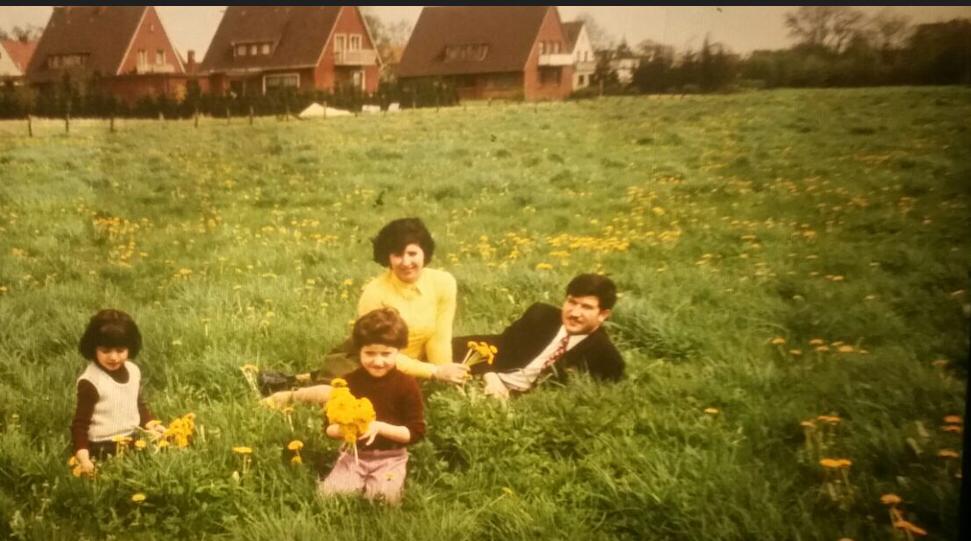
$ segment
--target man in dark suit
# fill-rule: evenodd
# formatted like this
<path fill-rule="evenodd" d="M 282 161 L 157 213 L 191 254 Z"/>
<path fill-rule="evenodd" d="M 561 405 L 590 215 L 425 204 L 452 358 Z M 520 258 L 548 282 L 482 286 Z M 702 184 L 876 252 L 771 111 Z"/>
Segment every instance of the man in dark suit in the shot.
<path fill-rule="evenodd" d="M 527 392 L 549 374 L 562 382 L 572 370 L 586 371 L 596 379 L 613 381 L 621 379 L 624 371 L 624 361 L 602 325 L 609 316 L 616 301 L 616 285 L 606 276 L 582 273 L 571 280 L 566 289 L 566 298 L 561 308 L 542 303 L 536 303 L 529 307 L 523 315 L 498 335 L 476 335 L 453 338 L 453 354 L 455 362 L 461 362 L 469 341 L 486 342 L 495 346 L 498 351 L 492 364 L 481 363 L 474 366 L 471 373 L 483 375 L 486 394 L 502 399 L 508 398 L 510 391 Z"/>

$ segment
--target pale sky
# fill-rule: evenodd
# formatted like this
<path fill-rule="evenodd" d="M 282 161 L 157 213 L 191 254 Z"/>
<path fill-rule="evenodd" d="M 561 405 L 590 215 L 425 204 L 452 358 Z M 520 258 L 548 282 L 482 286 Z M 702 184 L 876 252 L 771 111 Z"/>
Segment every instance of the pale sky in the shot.
<path fill-rule="evenodd" d="M 631 47 L 646 39 L 674 46 L 678 50 L 699 47 L 709 32 L 711 41 L 724 43 L 734 52 L 745 54 L 755 49 L 779 49 L 792 45 L 783 24 L 784 14 L 797 8 L 784 6 L 679 6 L 675 7 L 653 6 L 559 6 L 562 21 L 574 20 L 581 13 L 588 13 L 615 39 L 625 38 Z M 201 61 L 220 20 L 224 6 L 157 6 L 157 10 L 174 45 L 185 58 L 187 50 L 195 50 L 197 59 Z M 866 6 L 857 8 L 871 15 L 884 9 L 907 16 L 913 24 L 945 21 L 959 17 L 971 18 L 971 6 Z M 45 25 L 53 8 L 47 6 L 0 6 L 0 28 L 8 30 L 14 26 L 28 24 Z M 389 24 L 404 19 L 413 25 L 420 13 L 421 6 L 367 7 Z"/>

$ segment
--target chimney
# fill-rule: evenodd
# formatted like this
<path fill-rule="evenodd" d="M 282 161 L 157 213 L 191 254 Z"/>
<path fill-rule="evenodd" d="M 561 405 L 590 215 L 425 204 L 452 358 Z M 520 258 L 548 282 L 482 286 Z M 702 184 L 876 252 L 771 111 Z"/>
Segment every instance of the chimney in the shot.
<path fill-rule="evenodd" d="M 185 67 L 187 73 L 191 74 L 196 72 L 195 50 L 187 50 L 187 59 Z"/>

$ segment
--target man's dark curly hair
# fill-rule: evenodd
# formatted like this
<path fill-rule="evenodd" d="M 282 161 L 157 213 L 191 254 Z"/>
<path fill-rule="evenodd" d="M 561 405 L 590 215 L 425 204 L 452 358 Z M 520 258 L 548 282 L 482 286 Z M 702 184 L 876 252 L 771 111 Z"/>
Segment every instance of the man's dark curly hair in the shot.
<path fill-rule="evenodd" d="M 95 360 L 97 347 L 124 347 L 128 349 L 128 358 L 133 359 L 137 356 L 141 348 L 142 340 L 140 332 L 136 324 L 129 314 L 123 311 L 114 309 L 103 309 L 90 318 L 89 322 L 79 342 L 78 350 L 83 357 L 89 360 Z"/>
<path fill-rule="evenodd" d="M 377 263 L 386 267 L 390 267 L 390 254 L 400 254 L 410 244 L 417 244 L 424 253 L 424 264 L 427 265 L 431 262 L 435 247 L 435 243 L 421 219 L 412 217 L 393 220 L 384 226 L 373 240 L 373 260 Z"/>

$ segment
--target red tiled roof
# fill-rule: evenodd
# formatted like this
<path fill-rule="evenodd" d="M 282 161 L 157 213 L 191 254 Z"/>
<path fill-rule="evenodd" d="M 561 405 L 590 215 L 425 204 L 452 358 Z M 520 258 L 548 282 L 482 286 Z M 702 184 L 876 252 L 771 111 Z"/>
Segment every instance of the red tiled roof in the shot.
<path fill-rule="evenodd" d="M 85 53 L 89 55 L 84 70 L 91 73 L 98 72 L 104 75 L 116 75 L 140 22 L 149 6 L 69 6 L 55 8 L 40 40 L 28 68 L 28 77 L 35 81 L 47 80 L 57 75 L 46 67 L 46 58 L 51 55 Z"/>
<path fill-rule="evenodd" d="M 452 7 L 424 7 L 398 66 L 398 76 L 403 77 L 523 71 L 526 63 L 547 11 L 556 7 L 548 6 L 496 6 Z M 475 45 L 486 44 L 488 49 L 483 60 L 445 61 L 445 48 L 450 45 Z"/>
<path fill-rule="evenodd" d="M 200 67 L 199 72 L 219 72 L 237 69 L 268 69 L 315 66 L 319 60 L 342 6 L 228 6 Z M 233 50 L 234 43 L 269 42 L 274 45 L 270 55 L 247 56 L 234 58 Z"/>
<path fill-rule="evenodd" d="M 575 21 L 571 22 L 566 22 L 561 24 L 566 42 L 567 50 L 569 52 L 573 52 L 578 38 L 584 24 L 584 21 Z"/>
<path fill-rule="evenodd" d="M 23 41 L 11 39 L 12 40 L 2 40 L 2 45 L 16 66 L 22 73 L 26 73 L 27 68 L 38 43 L 37 41 Z"/>

